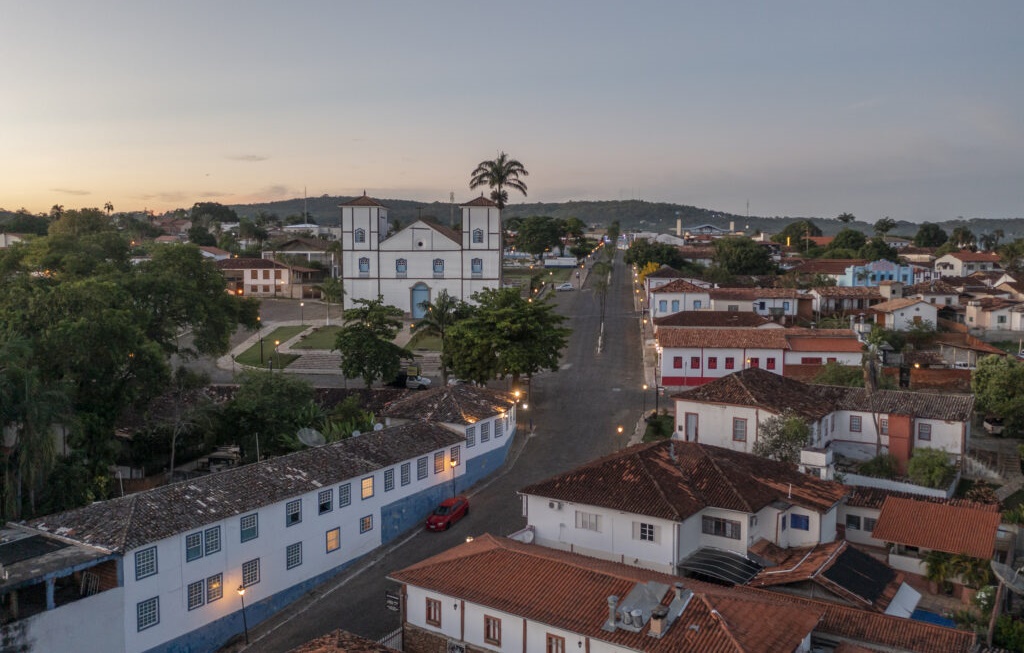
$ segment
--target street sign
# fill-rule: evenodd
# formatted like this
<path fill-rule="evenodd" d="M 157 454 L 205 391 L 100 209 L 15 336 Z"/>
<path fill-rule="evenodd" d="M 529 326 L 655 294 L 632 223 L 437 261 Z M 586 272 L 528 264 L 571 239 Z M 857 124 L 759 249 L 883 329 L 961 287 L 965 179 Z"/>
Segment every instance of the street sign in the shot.
<path fill-rule="evenodd" d="M 389 611 L 398 612 L 400 609 L 400 597 L 399 593 L 386 590 L 385 593 L 385 606 Z"/>

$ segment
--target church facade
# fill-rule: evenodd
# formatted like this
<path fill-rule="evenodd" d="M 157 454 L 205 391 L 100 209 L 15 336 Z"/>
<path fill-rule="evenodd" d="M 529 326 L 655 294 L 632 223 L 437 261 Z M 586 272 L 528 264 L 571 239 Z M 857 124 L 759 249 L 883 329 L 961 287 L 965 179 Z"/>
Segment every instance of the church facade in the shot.
<path fill-rule="evenodd" d="M 503 230 L 500 210 L 494 202 L 481 196 L 461 206 L 462 220 L 460 231 L 419 220 L 393 234 L 389 233 L 388 209 L 376 200 L 365 195 L 341 205 L 342 280 L 348 305 L 355 299 L 375 300 L 380 295 L 385 304 L 396 306 L 415 319 L 425 315 L 424 303 L 433 302 L 443 289 L 451 296 L 469 302 L 473 294 L 486 288 L 500 288 L 502 280 Z"/>

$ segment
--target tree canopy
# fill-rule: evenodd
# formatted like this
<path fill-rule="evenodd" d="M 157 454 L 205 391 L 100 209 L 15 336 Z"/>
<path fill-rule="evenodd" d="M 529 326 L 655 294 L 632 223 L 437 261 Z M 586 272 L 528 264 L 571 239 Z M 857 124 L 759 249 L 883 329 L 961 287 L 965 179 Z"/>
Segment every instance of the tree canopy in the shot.
<path fill-rule="evenodd" d="M 501 152 L 496 159 L 481 161 L 471 174 L 470 189 L 486 186 L 492 189 L 490 197 L 497 205 L 499 209 L 503 209 L 507 203 L 508 195 L 507 187 L 519 192 L 527 196 L 527 186 L 521 178 L 530 175 L 521 162 L 509 157 L 505 152 Z"/>
<path fill-rule="evenodd" d="M 993 414 L 1004 418 L 1004 427 L 1006 435 L 1012 435 L 1024 432 L 1024 394 L 1020 390 L 1024 385 L 1024 365 L 1011 357 L 987 356 L 979 360 L 971 379 L 971 386 L 977 402 L 977 409 L 984 414 Z"/>
<path fill-rule="evenodd" d="M 403 312 L 396 307 L 384 304 L 382 296 L 375 300 L 355 299 L 353 308 L 344 311 L 345 324 L 336 335 L 335 348 L 342 356 L 341 369 L 346 378 L 362 378 L 368 388 L 377 380 L 390 380 L 399 374 L 402 358 L 412 358 L 408 351 L 393 342 L 402 326 L 401 319 Z"/>
<path fill-rule="evenodd" d="M 800 452 L 808 443 L 810 438 L 810 428 L 804 419 L 792 414 L 785 414 L 769 417 L 758 425 L 758 437 L 752 452 L 756 455 L 780 461 L 794 463 L 799 462 Z"/>
<path fill-rule="evenodd" d="M 545 251 L 561 245 L 561 238 L 563 234 L 563 226 L 558 220 L 544 216 L 531 216 L 518 222 L 514 243 L 517 249 L 538 256 L 542 255 Z"/>
<path fill-rule="evenodd" d="M 925 222 L 919 228 L 913 239 L 913 244 L 918 247 L 938 247 L 944 244 L 948 239 L 946 232 L 936 224 Z"/>
<path fill-rule="evenodd" d="M 757 243 L 745 237 L 725 237 L 714 241 L 715 253 L 715 264 L 732 275 L 755 275 L 770 274 L 777 271 L 777 267 L 771 258 L 771 253 L 768 248 Z"/>
<path fill-rule="evenodd" d="M 786 245 L 790 245 L 796 247 L 805 247 L 804 238 L 823 236 L 822 230 L 809 220 L 798 220 L 789 224 L 778 233 L 771 237 L 771 241 Z"/>

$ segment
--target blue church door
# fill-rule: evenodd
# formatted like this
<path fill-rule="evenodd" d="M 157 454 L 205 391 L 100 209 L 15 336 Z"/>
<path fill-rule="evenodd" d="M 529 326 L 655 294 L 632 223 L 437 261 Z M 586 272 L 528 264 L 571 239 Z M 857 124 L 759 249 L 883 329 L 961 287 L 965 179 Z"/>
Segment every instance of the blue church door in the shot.
<path fill-rule="evenodd" d="M 424 317 L 426 310 L 422 305 L 430 301 L 430 289 L 424 283 L 417 283 L 411 290 L 411 314 L 412 318 L 417 319 Z"/>

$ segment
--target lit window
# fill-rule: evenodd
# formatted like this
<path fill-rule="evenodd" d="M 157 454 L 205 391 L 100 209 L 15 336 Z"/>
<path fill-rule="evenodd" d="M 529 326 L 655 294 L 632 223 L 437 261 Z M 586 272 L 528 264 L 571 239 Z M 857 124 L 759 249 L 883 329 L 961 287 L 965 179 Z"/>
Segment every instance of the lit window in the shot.
<path fill-rule="evenodd" d="M 862 428 L 862 420 L 861 416 L 857 416 L 851 415 L 849 422 L 849 427 L 851 432 L 861 432 Z"/>
<path fill-rule="evenodd" d="M 324 514 L 333 510 L 333 489 L 328 489 L 322 490 L 318 493 L 318 510 L 319 514 Z"/>
<path fill-rule="evenodd" d="M 159 623 L 159 597 L 153 597 L 137 604 L 137 630 L 141 631 L 156 625 Z"/>
<path fill-rule="evenodd" d="M 191 611 L 205 604 L 205 580 L 201 580 L 188 584 L 187 589 L 187 609 Z"/>
<path fill-rule="evenodd" d="M 501 623 L 500 619 L 484 615 L 484 637 L 485 643 L 498 646 L 501 646 Z"/>
<path fill-rule="evenodd" d="M 135 575 L 137 581 L 157 573 L 157 550 L 155 546 L 135 553 Z"/>
<path fill-rule="evenodd" d="M 746 441 L 747 437 L 747 419 L 733 418 L 732 435 L 732 439 L 735 441 Z"/>
<path fill-rule="evenodd" d="M 219 573 L 218 574 L 211 576 L 206 579 L 206 586 L 207 602 L 211 603 L 222 598 L 223 596 L 223 575 Z"/>
<path fill-rule="evenodd" d="M 240 522 L 241 538 L 241 542 L 246 542 L 258 538 L 258 517 L 257 513 L 253 513 L 241 517 Z"/>
<path fill-rule="evenodd" d="M 301 499 L 297 499 L 286 504 L 286 526 L 291 526 L 301 522 Z"/>
<path fill-rule="evenodd" d="M 351 502 L 351 483 L 346 483 L 339 486 L 338 491 L 339 503 L 338 501 L 339 508 L 348 506 Z"/>
<path fill-rule="evenodd" d="M 244 588 L 259 583 L 260 579 L 260 559 L 256 557 L 256 559 L 244 562 L 242 566 L 242 584 Z"/>
<path fill-rule="evenodd" d="M 326 552 L 329 553 L 338 550 L 340 547 L 340 527 L 337 527 L 326 532 Z"/>
<path fill-rule="evenodd" d="M 440 474 L 444 472 L 444 452 L 435 452 L 434 457 L 434 474 Z"/>
<path fill-rule="evenodd" d="M 368 515 L 361 518 L 360 523 L 360 533 L 365 533 L 373 529 L 373 515 Z"/>
<path fill-rule="evenodd" d="M 364 500 L 374 496 L 374 476 L 369 476 L 361 479 L 361 498 Z"/>
<path fill-rule="evenodd" d="M 450 459 L 453 464 L 457 465 L 461 463 L 460 451 L 460 447 L 458 445 L 451 447 L 450 454 Z"/>
<path fill-rule="evenodd" d="M 302 542 L 298 542 L 288 546 L 286 549 L 286 569 L 292 569 L 301 565 L 302 563 Z"/>

